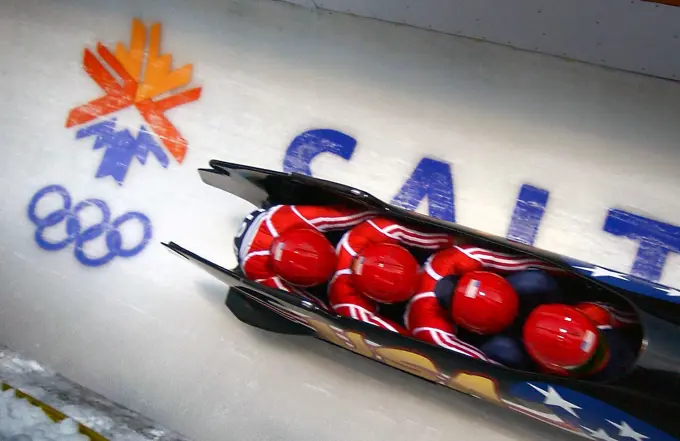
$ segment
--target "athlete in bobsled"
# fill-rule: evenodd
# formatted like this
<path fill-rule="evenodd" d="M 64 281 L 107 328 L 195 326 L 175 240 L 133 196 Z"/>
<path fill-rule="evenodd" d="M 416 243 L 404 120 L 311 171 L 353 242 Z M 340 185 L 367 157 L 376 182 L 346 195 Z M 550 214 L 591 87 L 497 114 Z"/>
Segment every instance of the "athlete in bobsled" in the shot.
<path fill-rule="evenodd" d="M 247 278 L 267 286 L 295 293 L 308 300 L 324 306 L 317 298 L 307 293 L 305 289 L 323 284 L 329 281 L 336 267 L 337 258 L 333 246 L 324 233 L 350 228 L 375 215 L 369 211 L 338 206 L 276 205 L 267 209 L 259 209 L 249 214 L 240 226 L 234 241 L 234 249 L 240 268 Z"/>
<path fill-rule="evenodd" d="M 617 339 L 615 334 L 607 335 L 608 330 L 617 329 L 632 323 L 632 318 L 604 303 L 585 302 L 572 306 L 564 304 L 554 277 L 564 271 L 542 261 L 495 252 L 477 247 L 461 245 L 435 254 L 428 259 L 418 292 L 409 302 L 405 315 L 405 325 L 414 337 L 467 356 L 516 368 L 527 369 L 533 364 L 544 372 L 573 376 L 598 374 L 608 368 L 611 372 L 629 363 L 628 356 L 621 351 L 622 345 L 617 345 L 617 356 L 613 360 L 607 343 Z M 481 343 L 478 347 L 464 341 L 458 337 L 459 327 Z M 564 328 L 577 338 L 563 339 Z"/>
<path fill-rule="evenodd" d="M 520 365 L 526 360 L 526 354 L 510 339 L 490 340 L 486 348 L 478 348 L 458 338 L 458 326 L 473 334 L 485 336 L 499 334 L 513 324 L 520 314 L 520 297 L 526 297 L 524 304 L 530 305 L 556 292 L 554 281 L 547 272 L 557 269 L 541 261 L 494 252 L 474 246 L 459 245 L 436 253 L 425 262 L 424 272 L 418 292 L 410 301 L 406 310 L 404 320 L 407 328 L 414 337 L 471 357 L 508 365 Z M 499 273 L 510 274 L 505 279 Z"/>
<path fill-rule="evenodd" d="M 635 356 L 633 348 L 629 347 L 623 337 L 623 332 L 638 322 L 633 314 L 620 311 L 611 305 L 600 302 L 583 302 L 574 306 L 563 304 L 548 304 L 539 306 L 531 312 L 523 327 L 523 342 L 528 353 L 542 372 L 556 375 L 574 377 L 590 377 L 611 378 L 619 375 L 632 365 Z"/>
<path fill-rule="evenodd" d="M 329 301 L 334 311 L 341 315 L 359 320 L 404 335 L 410 334 L 403 326 L 381 315 L 379 306 L 405 302 L 411 298 L 420 285 L 421 273 L 417 260 L 406 247 L 410 247 L 434 251 L 450 248 L 456 242 L 452 236 L 440 233 L 430 233 L 408 228 L 390 219 L 380 217 L 364 221 L 343 235 L 337 247 L 337 263 L 335 271 L 328 288 Z"/>

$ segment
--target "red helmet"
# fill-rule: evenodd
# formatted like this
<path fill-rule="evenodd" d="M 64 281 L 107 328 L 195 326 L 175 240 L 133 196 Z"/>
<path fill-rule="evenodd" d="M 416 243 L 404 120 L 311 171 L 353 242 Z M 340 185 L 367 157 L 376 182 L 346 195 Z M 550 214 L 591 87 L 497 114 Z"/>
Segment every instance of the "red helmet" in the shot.
<path fill-rule="evenodd" d="M 595 302 L 581 302 L 574 307 L 584 314 L 597 326 L 611 326 L 612 322 L 612 316 L 609 310 L 603 305 L 599 304 Z"/>
<path fill-rule="evenodd" d="M 328 239 L 318 231 L 310 229 L 295 229 L 283 233 L 274 240 L 270 249 L 271 255 L 270 261 L 273 271 L 280 277 L 291 284 L 306 287 L 322 284 L 330 279 L 336 267 L 336 256 L 334 248 Z"/>
<path fill-rule="evenodd" d="M 367 297 L 381 303 L 394 303 L 406 301 L 413 295 L 418 287 L 420 276 L 418 264 L 416 260 L 410 252 L 401 246 L 394 244 L 370 244 L 355 258 L 353 266 L 353 281 L 358 290 Z"/>
<path fill-rule="evenodd" d="M 596 326 L 588 317 L 576 308 L 561 304 L 541 305 L 531 312 L 525 323 L 523 330 L 524 343 L 528 353 L 542 368 L 549 372 L 564 375 L 586 371 L 591 374 L 603 367 L 608 358 L 608 351 L 599 351 L 604 344 Z M 597 358 L 598 353 L 603 356 Z"/>
<path fill-rule="evenodd" d="M 458 282 L 454 292 L 451 308 L 451 313 L 455 322 L 465 329 L 478 334 L 494 334 L 500 332 L 512 324 L 518 314 L 519 300 L 516 293 L 508 281 L 499 275 L 491 272 L 483 271 L 473 271 L 464 274 Z"/>

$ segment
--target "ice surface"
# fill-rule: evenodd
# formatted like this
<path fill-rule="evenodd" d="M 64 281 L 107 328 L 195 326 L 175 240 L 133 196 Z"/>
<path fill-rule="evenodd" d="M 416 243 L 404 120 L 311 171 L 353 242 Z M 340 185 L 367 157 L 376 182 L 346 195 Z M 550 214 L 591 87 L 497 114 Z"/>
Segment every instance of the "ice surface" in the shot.
<path fill-rule="evenodd" d="M 88 437 L 78 432 L 78 424 L 73 420 L 69 418 L 54 423 L 41 408 L 33 405 L 26 400 L 18 397 L 13 389 L 0 392 L 0 439 L 11 441 L 89 441 Z"/>
<path fill-rule="evenodd" d="M 111 441 L 187 441 L 181 435 L 172 431 L 73 382 L 50 369 L 45 368 L 36 362 L 0 346 L 0 381 L 29 395 L 85 426 Z M 34 406 L 24 399 L 15 398 L 15 391 L 11 389 L 1 393 L 5 403 L 0 406 L 0 435 L 11 436 L 23 433 L 35 435 L 47 431 L 61 430 L 66 436 L 73 427 L 73 422 L 65 422 L 61 428 L 51 427 L 45 430 L 44 425 L 51 422 L 39 407 Z M 73 441 L 88 441 L 75 438 Z"/>
<path fill-rule="evenodd" d="M 350 161 L 325 153 L 310 166 L 315 176 L 350 184 L 390 201 L 424 155 L 453 164 L 457 221 L 494 234 L 505 235 L 520 185 L 529 182 L 552 192 L 536 245 L 627 272 L 637 251 L 636 242 L 601 231 L 608 208 L 616 205 L 680 225 L 679 191 L 680 88 L 674 84 L 364 19 L 305 10 L 277 2 L 255 1 L 12 0 L 0 2 L 0 152 L 0 342 L 56 369 L 60 373 L 191 438 L 203 441 L 294 440 L 431 441 L 472 438 L 485 441 L 562 439 L 558 431 L 314 340 L 264 333 L 241 324 L 223 307 L 226 288 L 162 248 L 159 242 L 172 240 L 228 268 L 235 263 L 230 239 L 252 206 L 202 183 L 195 170 L 214 158 L 281 170 L 288 143 L 301 132 L 317 128 L 339 129 L 358 140 Z M 76 139 L 77 128 L 64 127 L 69 110 L 103 95 L 100 87 L 82 70 L 83 49 L 95 49 L 98 41 L 115 50 L 117 42 L 128 44 L 132 17 L 163 23 L 162 52 L 172 55 L 174 68 L 193 63 L 192 85 L 203 86 L 201 99 L 166 113 L 190 144 L 183 164 L 172 160 L 166 169 L 151 157 L 144 165 L 133 161 L 121 186 L 111 178 L 95 178 L 104 151 L 93 149 L 93 139 Z M 150 244 L 138 255 L 96 267 L 82 265 L 71 247 L 47 252 L 35 243 L 36 226 L 28 219 L 28 203 L 39 189 L 52 184 L 64 185 L 75 203 L 91 197 L 105 201 L 114 217 L 135 210 L 148 215 L 153 229 Z M 670 254 L 662 282 L 680 287 L 680 257 Z M 101 236 L 91 246 L 105 246 Z"/>

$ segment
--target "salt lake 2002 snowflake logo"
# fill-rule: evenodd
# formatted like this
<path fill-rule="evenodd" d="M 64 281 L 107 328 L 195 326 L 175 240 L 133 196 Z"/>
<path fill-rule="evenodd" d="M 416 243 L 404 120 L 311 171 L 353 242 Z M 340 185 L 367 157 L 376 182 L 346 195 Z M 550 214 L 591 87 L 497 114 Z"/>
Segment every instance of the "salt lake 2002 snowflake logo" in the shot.
<path fill-rule="evenodd" d="M 110 176 L 121 186 L 134 159 L 144 165 L 150 153 L 162 167 L 167 168 L 170 162 L 169 154 L 180 164 L 184 159 L 188 143 L 164 113 L 170 109 L 200 99 L 202 87 L 186 88 L 191 80 L 193 67 L 190 63 L 172 70 L 172 55 L 162 54 L 160 49 L 161 23 L 152 24 L 148 33 L 146 26 L 139 19 L 133 19 L 129 49 L 122 43 L 117 44 L 114 53 L 99 41 L 95 53 L 85 48 L 83 59 L 83 69 L 102 89 L 105 95 L 72 109 L 69 113 L 66 123 L 67 128 L 89 124 L 76 132 L 76 139 L 94 137 L 93 149 L 103 149 L 104 153 L 95 176 L 99 178 Z M 117 120 L 112 114 L 134 106 L 149 127 L 150 131 L 142 124 L 137 135 L 133 135 L 128 128 L 116 129 Z M 102 118 L 111 115 L 109 119 Z"/>

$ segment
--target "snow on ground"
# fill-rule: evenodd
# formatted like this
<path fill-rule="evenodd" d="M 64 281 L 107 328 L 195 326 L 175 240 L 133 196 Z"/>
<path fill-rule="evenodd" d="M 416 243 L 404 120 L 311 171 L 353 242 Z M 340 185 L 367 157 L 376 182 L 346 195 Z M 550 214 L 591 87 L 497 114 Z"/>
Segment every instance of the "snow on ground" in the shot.
<path fill-rule="evenodd" d="M 79 426 L 74 420 L 67 418 L 59 422 L 55 422 L 39 407 L 32 404 L 26 399 L 17 397 L 14 388 L 0 392 L 0 440 L 7 441 L 90 441 L 89 437 L 79 433 Z"/>

